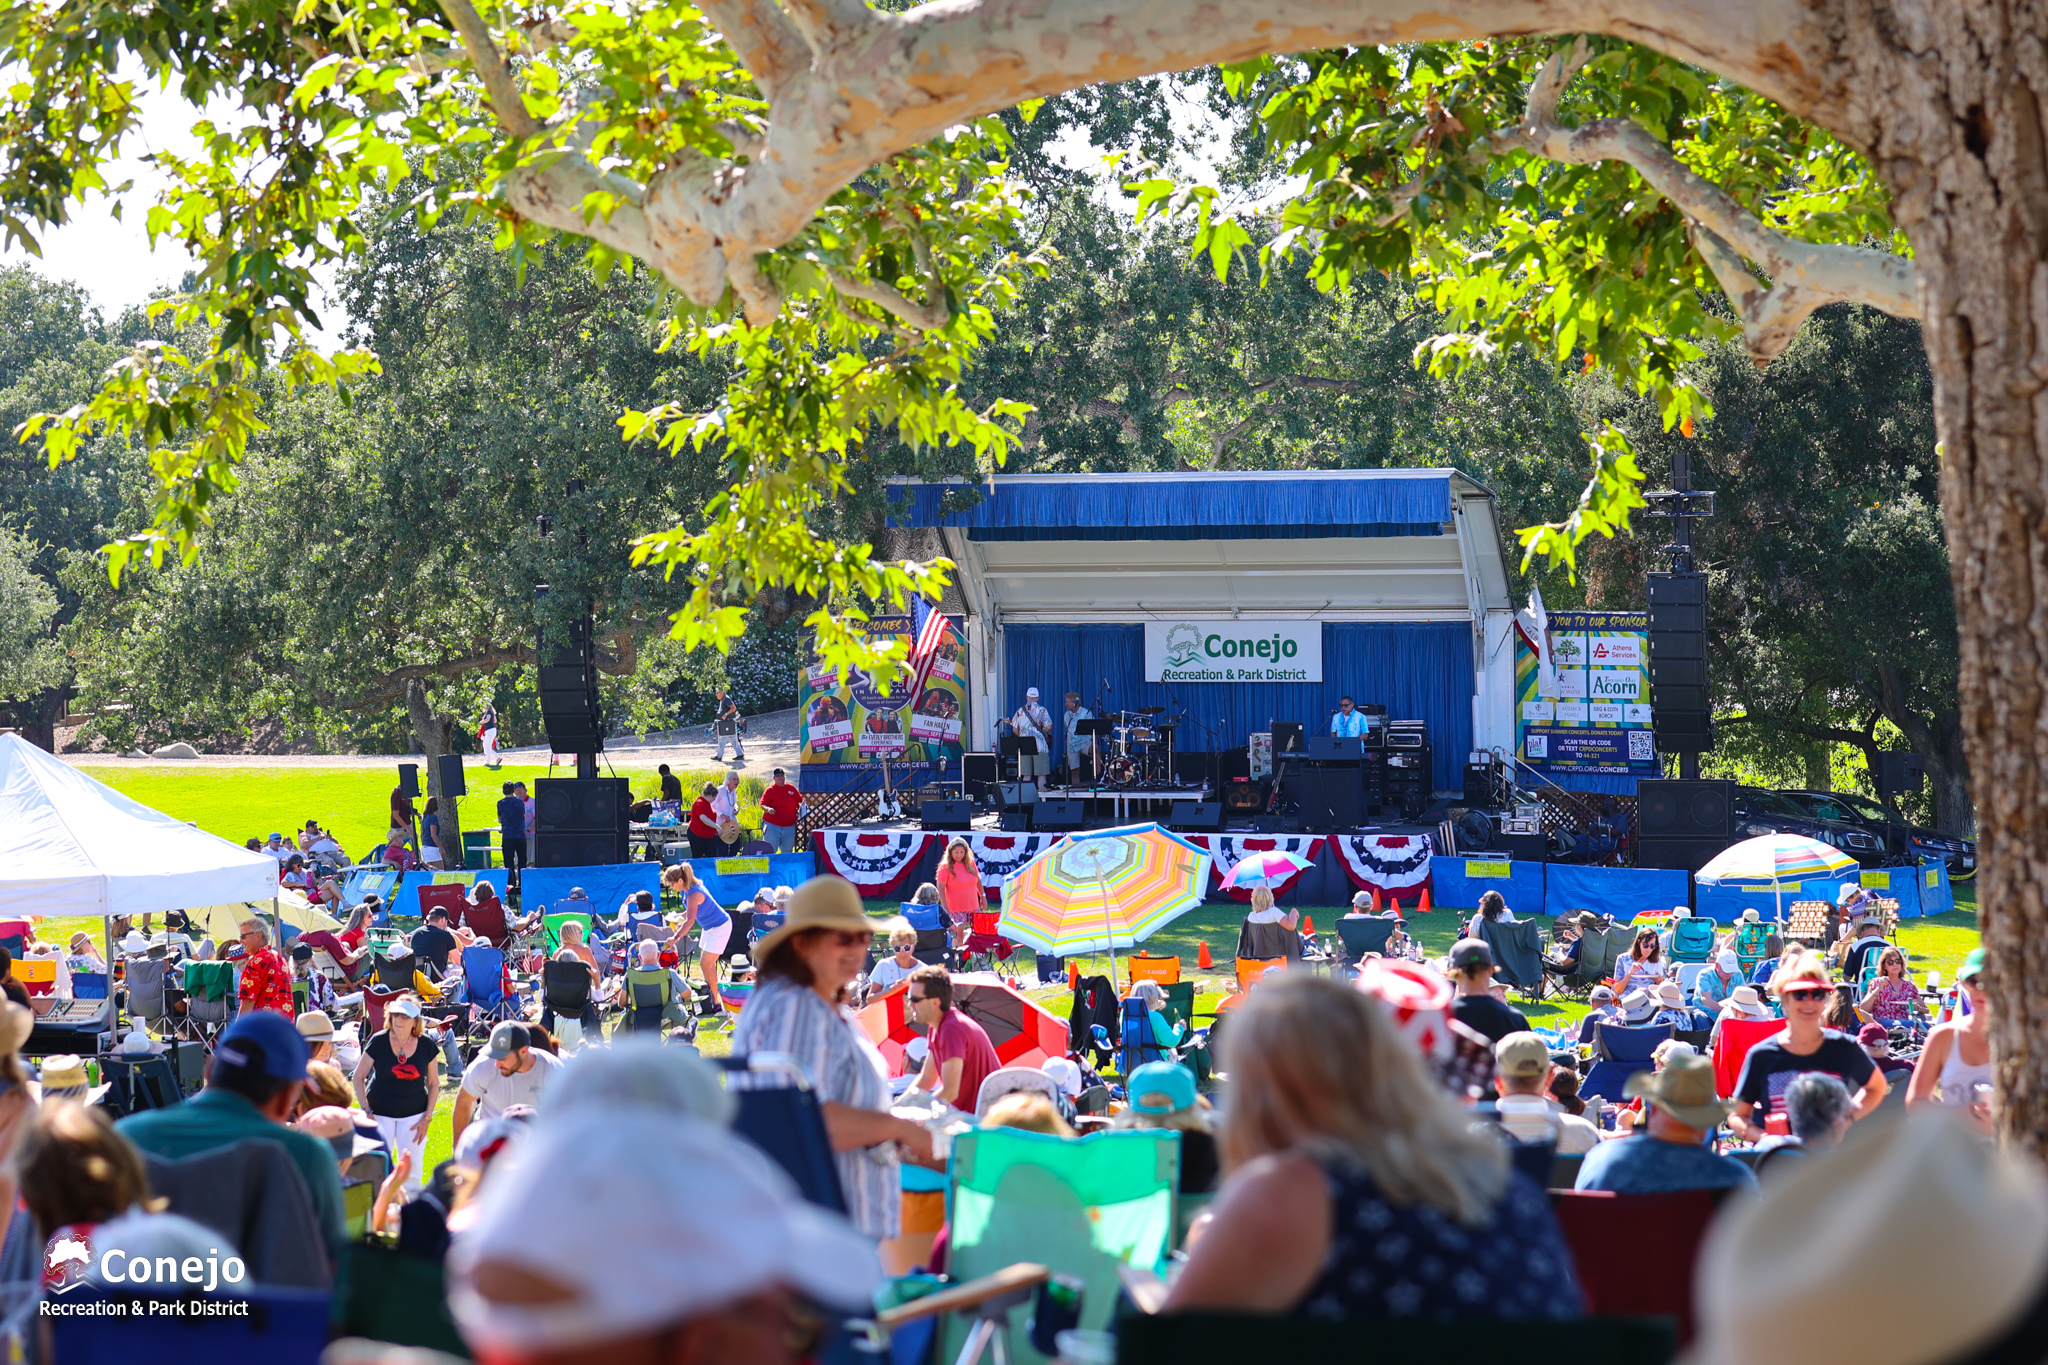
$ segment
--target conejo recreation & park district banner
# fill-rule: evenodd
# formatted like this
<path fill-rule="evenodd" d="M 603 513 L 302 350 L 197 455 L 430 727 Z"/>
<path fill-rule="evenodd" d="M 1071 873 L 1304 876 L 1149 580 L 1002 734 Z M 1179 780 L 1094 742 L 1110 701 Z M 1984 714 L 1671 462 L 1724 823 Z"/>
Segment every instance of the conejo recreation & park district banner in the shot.
<path fill-rule="evenodd" d="M 1549 611 L 1543 640 L 1533 641 L 1520 629 L 1515 632 L 1516 740 L 1520 759 L 1540 772 L 1658 777 L 1648 679 L 1648 619 L 1645 611 Z"/>
<path fill-rule="evenodd" d="M 1229 620 L 1148 620 L 1144 626 L 1144 677 L 1147 682 L 1178 683 L 1247 682 L 1322 682 L 1322 622 L 1310 619 L 1230 621 Z"/>
<path fill-rule="evenodd" d="M 956 622 L 947 620 L 922 668 L 912 653 L 916 641 L 910 616 L 872 618 L 867 633 L 870 640 L 898 637 L 914 671 L 883 687 L 867 670 L 841 670 L 816 661 L 802 671 L 799 681 L 800 762 L 810 771 L 864 767 L 883 763 L 913 767 L 959 764 L 967 715 L 965 647 Z"/>

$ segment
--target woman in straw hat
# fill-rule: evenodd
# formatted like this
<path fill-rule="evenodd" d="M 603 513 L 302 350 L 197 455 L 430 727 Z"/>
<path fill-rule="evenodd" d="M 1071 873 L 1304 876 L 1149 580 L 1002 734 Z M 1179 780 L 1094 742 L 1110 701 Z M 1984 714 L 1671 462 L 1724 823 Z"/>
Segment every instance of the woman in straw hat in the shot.
<path fill-rule="evenodd" d="M 1378 1000 L 1308 972 L 1274 973 L 1236 1009 L 1223 1048 L 1232 1088 L 1220 1142 L 1228 1176 L 1213 1208 L 1213 1220 L 1170 1290 L 1165 1310 L 1276 1313 L 1328 1318 L 1542 1319 L 1579 1317 L 1583 1307 L 1568 1251 L 1541 1191 L 1510 1170 L 1503 1144 L 1470 1126 L 1466 1114 L 1429 1073 L 1419 1049 L 1399 1032 Z M 1407 1247 L 1397 1260 L 1379 1253 L 1398 1239 Z"/>
<path fill-rule="evenodd" d="M 1822 1021 L 1834 992 L 1823 958 L 1811 951 L 1789 951 L 1769 987 L 1778 999 L 1786 1020 L 1785 1030 L 1753 1046 L 1745 1057 L 1735 1093 L 1738 1102 L 1730 1125 L 1738 1135 L 1754 1143 L 1766 1135 L 1766 1118 L 1784 1113 L 1783 1092 L 1798 1074 L 1817 1070 L 1838 1076 L 1857 1097 L 1856 1118 L 1867 1116 L 1881 1102 L 1888 1087 L 1884 1075 L 1852 1036 L 1825 1028 Z"/>
<path fill-rule="evenodd" d="M 810 1074 L 833 1148 L 851 1219 L 868 1237 L 895 1238 L 901 1227 L 901 1191 L 895 1148 L 899 1144 L 922 1161 L 932 1160 L 932 1137 L 922 1126 L 891 1116 L 886 1063 L 848 1009 L 850 986 L 861 973 L 875 931 L 851 882 L 825 875 L 804 883 L 792 896 L 784 923 L 755 945 L 758 984 L 741 1015 L 731 1042 L 734 1055 L 776 1051 L 793 1055 Z"/>

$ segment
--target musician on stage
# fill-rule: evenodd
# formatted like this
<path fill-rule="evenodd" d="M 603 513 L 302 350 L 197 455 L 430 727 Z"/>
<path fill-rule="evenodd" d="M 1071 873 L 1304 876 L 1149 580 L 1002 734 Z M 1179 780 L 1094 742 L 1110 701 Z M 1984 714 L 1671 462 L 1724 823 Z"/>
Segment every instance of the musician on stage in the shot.
<path fill-rule="evenodd" d="M 1340 698 L 1339 710 L 1332 716 L 1330 734 L 1339 737 L 1361 737 L 1367 733 L 1366 716 L 1355 707 L 1354 699 L 1347 695 Z"/>
<path fill-rule="evenodd" d="M 1017 775 L 1019 782 L 1031 778 L 1042 790 L 1043 778 L 1051 771 L 1051 717 L 1041 704 L 1039 689 L 1034 686 L 1027 689 L 1024 702 L 1010 718 L 1011 733 L 1018 738 L 1031 738 L 1037 741 L 1038 752 L 1034 755 L 1018 754 L 1017 759 Z"/>
<path fill-rule="evenodd" d="M 1093 713 L 1083 706 L 1079 692 L 1068 692 L 1065 697 L 1065 711 L 1063 715 L 1067 780 L 1070 786 L 1086 785 L 1092 766 L 1089 750 L 1090 738 L 1076 734 L 1076 727 L 1079 722 L 1093 719 Z"/>

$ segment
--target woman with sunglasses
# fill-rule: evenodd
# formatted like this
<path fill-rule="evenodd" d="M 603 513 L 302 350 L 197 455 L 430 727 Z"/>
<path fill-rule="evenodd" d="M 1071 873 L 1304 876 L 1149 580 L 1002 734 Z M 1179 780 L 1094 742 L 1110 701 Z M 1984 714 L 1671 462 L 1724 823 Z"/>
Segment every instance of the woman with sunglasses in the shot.
<path fill-rule="evenodd" d="M 891 1116 L 887 1065 L 849 1010 L 850 988 L 864 968 L 875 929 L 851 883 L 825 875 L 805 883 L 791 896 L 786 921 L 756 944 L 757 986 L 740 1017 L 732 1042 L 733 1055 L 773 1052 L 792 1054 L 807 1070 L 820 1103 L 852 1222 L 864 1233 L 879 1240 L 898 1237 L 901 1224 L 901 1192 L 896 1145 L 927 1163 L 933 1158 L 932 1136 L 922 1126 Z"/>
<path fill-rule="evenodd" d="M 1822 1072 L 1839 1078 L 1851 1091 L 1857 1120 L 1871 1113 L 1881 1102 L 1888 1088 L 1882 1072 L 1853 1037 L 1825 1028 L 1822 1021 L 1834 992 L 1824 960 L 1817 954 L 1805 951 L 1788 955 L 1769 985 L 1783 1008 L 1786 1028 L 1749 1049 L 1735 1090 L 1736 1108 L 1728 1123 L 1737 1136 L 1754 1143 L 1766 1136 L 1768 1117 L 1785 1113 L 1784 1094 L 1791 1081 L 1804 1072 Z"/>
<path fill-rule="evenodd" d="M 1985 957 L 1981 947 L 1972 950 L 1957 973 L 1957 985 L 1969 1004 L 1969 1012 L 1932 1027 L 1909 1082 L 1906 1102 L 1910 1108 L 1932 1103 L 1966 1108 L 1981 1129 L 1991 1132 L 1992 1112 L 1979 1087 L 1991 1084 L 1993 1071 L 1989 1027 L 1989 1002 L 1981 976 Z"/>

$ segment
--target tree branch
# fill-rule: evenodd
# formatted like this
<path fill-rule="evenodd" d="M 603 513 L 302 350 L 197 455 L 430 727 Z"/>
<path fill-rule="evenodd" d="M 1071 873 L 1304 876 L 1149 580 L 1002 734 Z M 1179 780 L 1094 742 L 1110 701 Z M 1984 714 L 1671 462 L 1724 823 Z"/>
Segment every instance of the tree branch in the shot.
<path fill-rule="evenodd" d="M 1558 99 L 1573 74 L 1585 64 L 1587 49 L 1583 39 L 1546 61 L 1530 85 L 1523 124 L 1489 144 L 1493 154 L 1521 151 L 1565 164 L 1623 161 L 1687 217 L 1689 236 L 1742 319 L 1749 356 L 1760 368 L 1783 352 L 1813 309 L 1831 302 L 1862 303 L 1899 317 L 1918 318 L 1920 313 L 1912 261 L 1888 252 L 1804 241 L 1772 229 L 1725 190 L 1686 167 L 1667 147 L 1630 118 L 1607 118 L 1573 129 L 1555 122 Z M 1744 267 L 1743 257 L 1762 267 L 1773 280 L 1768 288 Z"/>
<path fill-rule="evenodd" d="M 488 101 L 502 126 L 516 138 L 528 138 L 541 131 L 541 126 L 526 109 L 521 95 L 483 20 L 469 0 L 440 0 L 440 7 L 455 28 L 473 68 L 484 85 Z"/>
<path fill-rule="evenodd" d="M 777 99 L 797 74 L 806 70 L 812 63 L 813 47 L 783 11 L 771 0 L 699 0 L 699 7 L 741 59 L 771 102 Z"/>

